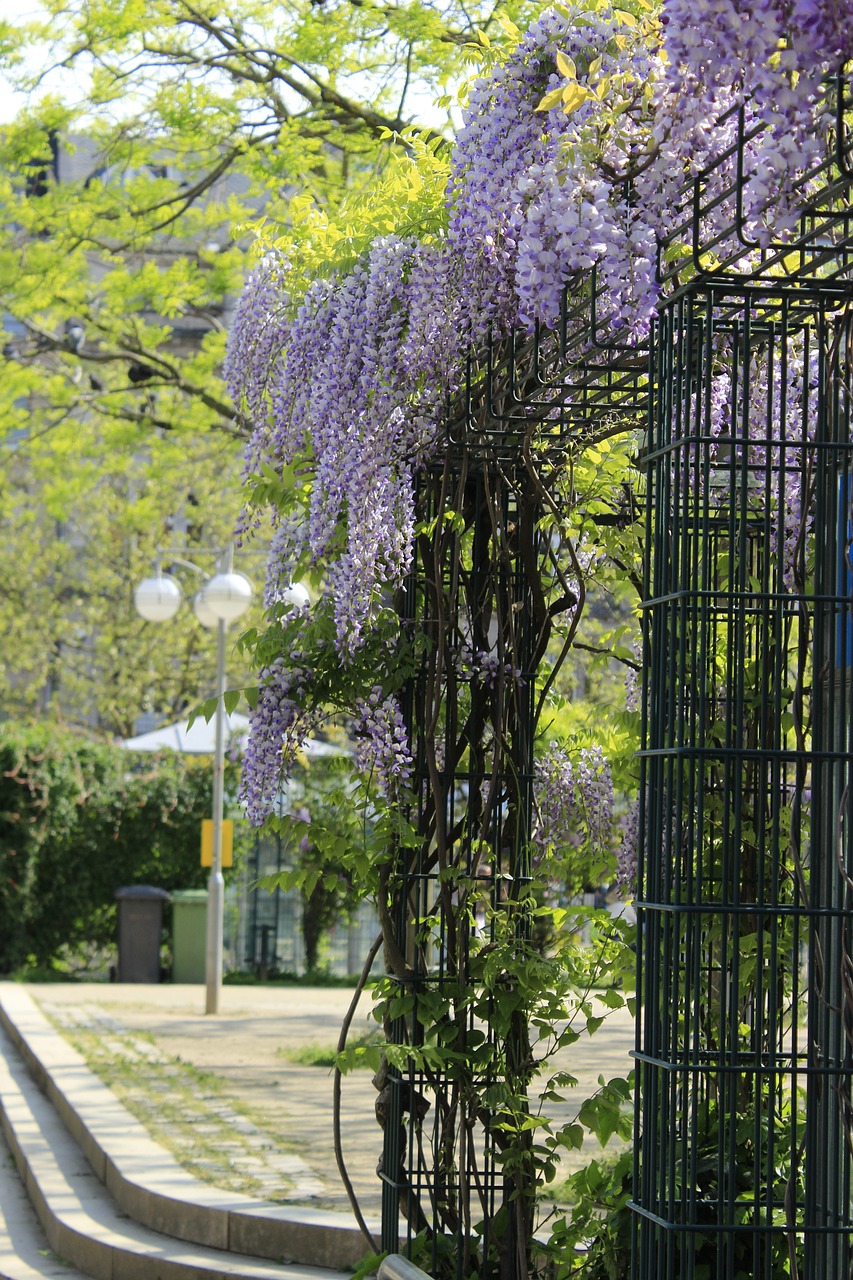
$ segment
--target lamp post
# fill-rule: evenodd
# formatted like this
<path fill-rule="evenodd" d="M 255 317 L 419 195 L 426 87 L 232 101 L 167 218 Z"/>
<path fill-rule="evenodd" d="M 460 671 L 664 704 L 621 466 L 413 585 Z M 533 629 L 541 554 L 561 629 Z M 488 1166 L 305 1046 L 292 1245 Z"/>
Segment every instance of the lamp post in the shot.
<path fill-rule="evenodd" d="M 216 552 L 217 570 L 194 597 L 193 610 L 201 624 L 217 631 L 216 700 L 212 821 L 213 835 L 212 863 L 208 886 L 205 976 L 206 986 L 205 1012 L 212 1015 L 219 1012 L 223 962 L 223 931 L 224 881 L 222 873 L 222 832 L 224 801 L 223 781 L 225 738 L 224 728 L 225 658 L 225 634 L 228 624 L 241 616 L 250 605 L 253 587 L 245 576 L 232 570 L 233 548 Z M 173 576 L 162 573 L 158 561 L 155 576 L 140 583 L 134 594 L 134 603 L 138 613 L 147 620 L 155 622 L 168 621 L 178 612 L 182 599 L 181 586 Z M 203 576 L 205 572 L 192 561 L 180 558 L 177 552 L 162 552 L 170 561 Z"/>

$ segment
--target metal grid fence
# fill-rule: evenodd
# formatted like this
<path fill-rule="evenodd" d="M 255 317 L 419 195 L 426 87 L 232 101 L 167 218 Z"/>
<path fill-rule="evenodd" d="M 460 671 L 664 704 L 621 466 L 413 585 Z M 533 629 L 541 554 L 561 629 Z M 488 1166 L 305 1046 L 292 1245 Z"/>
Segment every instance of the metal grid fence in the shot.
<path fill-rule="evenodd" d="M 467 358 L 461 389 L 447 409 L 447 431 L 450 448 L 463 450 L 467 456 L 493 460 L 517 457 L 535 432 L 538 446 L 553 455 L 573 449 L 581 438 L 607 434 L 613 427 L 644 414 L 648 406 L 647 349 L 644 344 L 627 345 L 614 337 L 607 320 L 609 302 L 595 269 L 571 282 L 564 291 L 559 325 L 553 331 L 536 324 L 530 332 L 514 329 L 508 336 L 491 341 Z"/>
<path fill-rule="evenodd" d="M 536 545 L 536 519 L 542 513 L 522 467 L 510 472 L 468 466 L 466 457 L 456 457 L 441 471 L 422 478 L 419 514 L 436 532 L 421 539 L 402 609 L 425 642 L 424 658 L 407 691 L 407 713 L 415 755 L 414 839 L 398 851 L 387 882 L 398 961 L 396 972 L 399 1013 L 388 1022 L 392 1041 L 428 1055 L 386 1073 L 378 1109 L 385 1133 L 383 1161 L 383 1250 L 398 1251 L 400 1218 L 405 1221 L 405 1246 L 422 1233 L 431 1274 L 515 1274 L 514 1255 L 530 1245 L 515 1181 L 502 1166 L 501 1104 L 488 1105 L 490 1087 L 515 1075 L 522 1091 L 529 1033 L 521 1018 L 504 1027 L 493 1018 L 494 982 L 485 973 L 490 947 L 524 943 L 528 928 L 527 903 L 536 669 L 542 641 L 523 547 L 531 552 L 537 574 L 545 552 Z M 429 1061 L 429 1048 L 451 1048 L 459 1069 Z M 456 522 L 442 519 L 447 511 L 459 514 Z"/>
<path fill-rule="evenodd" d="M 414 837 L 392 852 L 387 881 L 396 964 L 391 1041 L 421 1050 L 431 1035 L 458 1050 L 459 1073 L 435 1071 L 423 1053 L 380 1079 L 379 1114 L 385 1129 L 383 1247 L 392 1251 L 422 1234 L 431 1273 L 514 1276 L 525 1271 L 531 1218 L 503 1166 L 493 1111 L 482 1104 L 493 1076 L 525 1061 L 527 1027 L 492 1025 L 488 984 L 461 998 L 498 926 L 524 940 L 534 734 L 549 557 L 536 526 L 553 507 L 548 470 L 567 450 L 649 415 L 645 455 L 647 507 L 638 961 L 640 994 L 632 1265 L 635 1280 L 850 1275 L 853 1040 L 853 850 L 847 814 L 853 747 L 851 704 L 851 396 L 853 389 L 849 94 L 841 80 L 826 158 L 801 181 L 804 213 L 792 238 L 758 245 L 742 209 L 754 126 L 745 108 L 720 126 L 732 142 L 684 189 L 680 222 L 660 256 L 667 294 L 648 354 L 604 339 L 595 275 L 568 289 L 561 327 L 497 340 L 470 358 L 462 391 L 449 408 L 446 466 L 422 480 L 416 560 L 399 610 L 426 644 L 408 689 L 406 712 L 416 758 Z"/>
<path fill-rule="evenodd" d="M 853 224 L 848 139 L 841 128 L 823 164 L 802 183 L 809 200 L 792 240 L 759 250 L 747 243 L 740 215 L 750 136 L 741 114 L 734 143 L 686 194 L 684 226 L 690 230 L 694 274 L 713 246 L 720 261 L 675 289 L 656 324 L 650 366 L 654 391 L 646 454 L 647 540 L 638 951 L 640 989 L 633 1274 L 638 1280 L 793 1276 L 838 1280 L 853 1274 L 853 834 L 848 814 L 853 773 L 851 507 L 853 496 L 853 286 L 850 275 Z M 734 213 L 728 228 L 708 229 L 723 201 Z"/>

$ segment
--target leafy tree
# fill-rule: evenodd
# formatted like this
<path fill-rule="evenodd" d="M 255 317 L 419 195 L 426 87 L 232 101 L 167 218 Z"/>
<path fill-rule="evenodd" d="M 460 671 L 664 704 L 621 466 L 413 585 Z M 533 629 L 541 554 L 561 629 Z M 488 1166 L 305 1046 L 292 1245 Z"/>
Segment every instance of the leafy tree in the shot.
<path fill-rule="evenodd" d="M 98 728 L 123 737 L 133 732 L 135 717 L 146 708 L 174 718 L 203 692 L 214 692 L 214 640 L 185 605 L 170 623 L 160 627 L 143 621 L 133 607 L 133 587 L 152 572 L 152 557 L 158 549 L 180 546 L 206 572 L 215 568 L 209 549 L 229 541 L 235 515 L 233 500 L 219 491 L 221 468 L 232 466 L 232 451 L 217 437 L 182 440 L 160 439 L 155 457 L 104 457 L 101 466 L 71 467 L 67 480 L 59 471 L 65 428 L 37 453 L 11 451 L 6 480 L 12 482 L 0 515 L 0 546 L 6 567 L 0 587 L 0 690 L 6 715 L 22 721 L 38 714 L 60 715 L 74 723 L 91 723 L 96 708 Z M 202 582 L 179 569 L 189 597 Z M 259 566 L 246 556 L 240 566 L 255 577 Z M 240 674 L 232 658 L 229 671 Z"/>
<path fill-rule="evenodd" d="M 124 733 L 155 690 L 157 709 L 168 714 L 199 693 L 195 670 L 211 667 L 210 644 L 189 621 L 169 629 L 168 646 L 131 613 L 129 588 L 152 550 L 175 541 L 169 522 L 188 515 L 199 544 L 221 544 L 237 521 L 242 430 L 219 375 L 232 303 L 249 269 L 248 230 L 260 221 L 296 227 L 305 238 L 346 240 L 350 230 L 334 213 L 346 195 L 377 183 L 376 229 L 398 196 L 381 178 L 406 126 L 464 71 L 476 33 L 497 28 L 491 5 L 448 2 L 383 4 L 237 1 L 227 6 L 166 0 L 153 4 L 48 0 L 43 21 L 5 21 L 0 34 L 0 65 L 6 77 L 30 93 L 30 105 L 0 135 L 0 306 L 5 334 L 0 369 L 4 469 L 16 496 L 3 504 L 0 543 L 8 566 L 0 644 L 7 710 L 26 717 L 59 708 L 74 721 L 92 717 L 90 689 L 103 686 L 97 709 L 102 727 Z M 68 93 L 68 72 L 89 79 L 86 89 Z M 26 616 L 42 620 L 35 641 Z"/>

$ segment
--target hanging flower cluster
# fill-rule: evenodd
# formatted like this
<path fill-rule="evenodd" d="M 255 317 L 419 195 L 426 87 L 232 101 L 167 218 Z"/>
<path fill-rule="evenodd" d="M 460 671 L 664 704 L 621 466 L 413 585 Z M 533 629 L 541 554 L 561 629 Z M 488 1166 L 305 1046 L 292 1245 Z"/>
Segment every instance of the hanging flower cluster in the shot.
<path fill-rule="evenodd" d="M 737 133 L 737 112 L 715 126 L 719 112 L 746 100 L 748 122 L 767 126 L 748 144 L 747 227 L 760 243 L 792 226 L 799 174 L 814 156 L 815 110 L 821 75 L 853 54 L 853 38 L 844 0 L 698 0 L 663 0 L 664 52 L 654 14 L 640 19 L 598 0 L 577 0 L 543 12 L 509 55 L 473 88 L 454 153 L 446 196 L 447 230 L 429 243 L 396 234 L 378 237 L 350 271 L 313 281 L 298 302 L 290 263 L 271 253 L 248 281 L 231 332 L 226 370 L 230 393 L 252 428 L 246 474 L 271 474 L 302 492 L 289 509 L 280 503 L 266 587 L 269 602 L 309 564 L 324 564 L 337 660 L 346 668 L 358 659 L 387 593 L 401 586 L 413 557 L 415 474 L 438 447 L 446 401 L 460 384 L 466 352 L 490 334 L 500 336 L 516 325 L 557 324 L 564 289 L 585 288 L 595 273 L 600 324 L 629 345 L 644 339 L 658 298 L 657 259 L 659 241 L 671 231 L 679 189 Z M 252 722 L 248 770 L 255 814 L 260 814 L 296 714 L 287 708 L 301 696 L 281 670 L 269 669 Z M 384 745 L 362 750 L 386 785 L 407 775 L 401 725 L 392 706 L 382 715 L 366 704 L 360 709 L 365 742 Z M 731 200 L 722 196 L 715 217 L 731 222 Z"/>
<path fill-rule="evenodd" d="M 662 18 L 669 61 L 668 78 L 684 100 L 690 96 L 705 109 L 710 123 L 730 103 L 745 104 L 745 216 L 748 233 L 761 245 L 792 230 L 798 217 L 799 176 L 820 158 L 821 110 L 825 76 L 836 74 L 853 55 L 853 27 L 848 0 L 663 0 Z M 759 133 L 754 130 L 756 123 L 765 126 Z"/>
<path fill-rule="evenodd" d="M 237 390 L 246 420 L 254 422 L 265 420 L 267 414 L 267 397 L 274 395 L 281 372 L 283 355 L 289 340 L 288 297 L 284 290 L 284 283 L 289 265 L 269 255 L 247 279 L 238 303 L 231 328 L 223 371 L 223 375 L 232 397 Z"/>
<path fill-rule="evenodd" d="M 379 793 L 390 801 L 397 800 L 411 781 L 413 766 L 406 730 L 397 700 L 394 696 L 383 697 L 381 688 L 376 686 L 367 699 L 359 700 L 356 709 L 357 717 L 354 726 L 357 741 L 356 758 L 359 769 L 375 776 Z"/>
<path fill-rule="evenodd" d="M 605 291 L 604 318 L 639 335 L 646 331 L 655 300 L 656 235 L 664 211 L 651 184 L 645 183 L 644 208 L 628 184 L 652 142 L 651 125 L 662 88 L 650 100 L 645 87 L 662 86 L 663 60 L 640 26 L 619 32 L 612 9 L 579 3 L 570 9 L 548 10 L 524 36 L 510 58 L 475 88 L 455 148 L 449 192 L 450 218 L 448 242 L 461 261 L 468 328 L 475 341 L 492 325 L 557 324 L 564 285 L 598 267 Z M 569 115 L 564 108 L 558 63 L 573 76 L 577 101 Z"/>
<path fill-rule="evenodd" d="M 583 748 L 574 763 L 567 750 L 553 742 L 548 752 L 536 761 L 535 774 L 536 816 L 532 835 L 533 845 L 539 859 L 550 854 L 558 861 L 579 850 L 591 859 L 601 860 L 607 856 L 613 842 L 614 830 L 614 791 L 610 767 L 599 747 Z"/>
<path fill-rule="evenodd" d="M 305 710 L 303 694 L 312 673 L 300 667 L 290 667 L 281 659 L 267 669 L 260 672 L 258 701 L 250 716 L 250 739 L 243 763 L 240 798 L 246 806 L 248 816 L 253 825 L 260 825 L 268 814 L 274 810 L 280 791 L 283 761 L 293 759 L 301 744 L 314 730 L 319 717 Z"/>
<path fill-rule="evenodd" d="M 254 426 L 247 453 L 247 473 L 258 474 L 266 464 L 278 472 L 310 451 L 311 487 L 307 524 L 293 519 L 278 522 L 268 576 L 268 596 L 299 575 L 297 567 L 307 549 L 313 563 L 327 563 L 329 597 L 334 600 L 339 654 L 345 661 L 358 648 L 378 590 L 400 585 L 411 559 L 414 472 L 434 447 L 457 337 L 444 276 L 444 250 L 388 235 L 373 242 L 365 260 L 342 279 L 319 280 L 310 286 L 283 342 L 271 352 L 268 326 L 253 346 L 257 299 L 283 299 L 288 263 L 266 260 L 249 283 L 246 303 L 236 317 L 226 368 L 230 393 Z"/>
<path fill-rule="evenodd" d="M 802 73 L 835 74 L 853 54 L 853 31 L 848 0 L 663 0 L 662 17 L 669 60 L 677 75 L 686 68 L 708 91 L 722 85 L 747 82 L 744 86 L 763 108 L 788 80 L 790 68 L 795 67 Z"/>
<path fill-rule="evenodd" d="M 640 811 L 640 802 L 636 799 L 621 820 L 621 837 L 616 857 L 616 877 L 614 883 L 617 895 L 622 898 L 633 898 L 637 891 Z"/>

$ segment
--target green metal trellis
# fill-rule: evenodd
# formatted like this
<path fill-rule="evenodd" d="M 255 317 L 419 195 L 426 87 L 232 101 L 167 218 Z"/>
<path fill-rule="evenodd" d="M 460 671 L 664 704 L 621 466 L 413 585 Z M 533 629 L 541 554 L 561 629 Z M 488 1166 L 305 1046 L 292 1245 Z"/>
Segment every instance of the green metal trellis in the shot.
<path fill-rule="evenodd" d="M 504 1024 L 497 1015 L 495 992 L 511 988 L 530 935 L 529 868 L 535 726 L 543 679 L 540 668 L 555 617 L 577 603 L 555 557 L 551 533 L 561 518 L 553 475 L 582 433 L 607 429 L 611 418 L 645 406 L 646 359 L 637 349 L 608 346 L 599 334 L 595 277 L 564 306 L 561 328 L 492 342 L 468 362 L 463 390 L 448 409 L 447 446 L 442 462 L 420 477 L 415 563 L 398 607 L 420 646 L 420 663 L 406 690 L 406 714 L 415 754 L 415 801 L 408 846 L 402 841 L 388 868 L 387 891 L 395 956 L 389 1040 L 415 1050 L 407 1064 L 380 1073 L 378 1110 L 383 1128 L 383 1250 L 413 1249 L 417 1236 L 431 1274 L 498 1276 L 505 1280 L 530 1273 L 536 1186 L 531 1135 L 510 1147 L 505 1124 L 526 1108 L 531 1069 L 529 1031 L 522 1008 Z M 453 1049 L 457 1066 L 437 1067 L 427 1054 L 434 1044 Z"/>
<path fill-rule="evenodd" d="M 686 191 L 684 224 L 676 233 L 692 245 L 692 279 L 674 279 L 655 328 L 650 364 L 653 389 L 646 454 L 647 534 L 638 959 L 641 1012 L 638 1021 L 633 1274 L 637 1280 L 793 1276 L 839 1280 L 853 1271 L 853 828 L 848 815 L 853 768 L 851 510 L 853 491 L 853 216 L 848 139 L 841 127 L 822 165 L 803 181 L 804 211 L 794 238 L 749 252 L 740 212 L 748 134 L 741 111 L 737 144 Z M 719 220 L 712 238 L 719 265 L 706 271 L 712 209 Z M 731 227 L 719 231 L 720 207 L 733 210 Z"/>
<path fill-rule="evenodd" d="M 633 1280 L 735 1280 L 740 1276 L 840 1280 L 853 1274 L 853 835 L 847 813 L 853 770 L 853 555 L 853 217 L 847 89 L 839 80 L 835 133 L 823 162 L 802 179 L 803 214 L 794 236 L 759 246 L 742 211 L 752 127 L 738 110 L 734 144 L 684 189 L 683 219 L 671 238 L 690 252 L 671 269 L 649 353 L 603 342 L 594 275 L 567 298 L 560 330 L 513 336 L 470 358 L 464 390 L 449 409 L 446 465 L 421 479 L 417 558 L 399 609 L 424 644 L 405 710 L 417 755 L 412 827 L 388 865 L 387 894 L 396 953 L 391 1041 L 422 1051 L 431 1035 L 456 1048 L 466 1071 L 441 1074 L 424 1052 L 377 1080 L 383 1126 L 383 1248 L 393 1251 L 421 1234 L 430 1271 L 512 1278 L 527 1269 L 532 1218 L 517 1173 L 507 1176 L 488 1095 L 495 1064 L 525 1092 L 526 1026 L 490 1027 L 489 985 L 478 977 L 477 930 L 507 929 L 523 944 L 538 666 L 546 624 L 547 546 L 537 531 L 551 501 L 548 471 L 581 436 L 647 415 L 643 722 L 641 760 L 636 1139 L 632 1194 Z M 475 998 L 459 994 L 473 978 Z"/>

